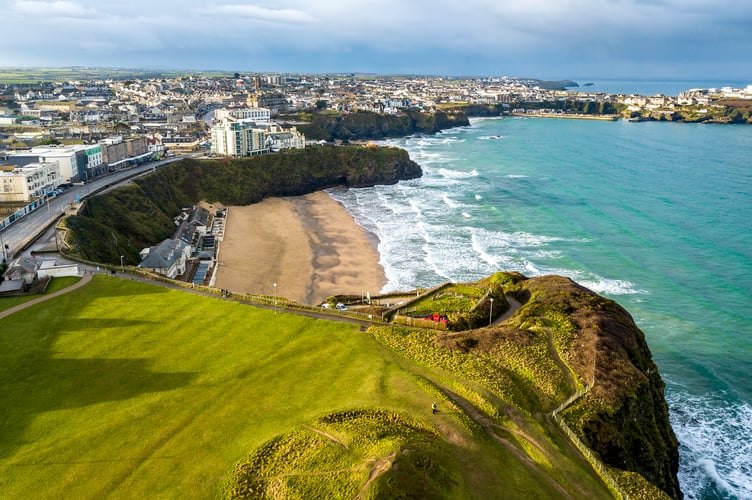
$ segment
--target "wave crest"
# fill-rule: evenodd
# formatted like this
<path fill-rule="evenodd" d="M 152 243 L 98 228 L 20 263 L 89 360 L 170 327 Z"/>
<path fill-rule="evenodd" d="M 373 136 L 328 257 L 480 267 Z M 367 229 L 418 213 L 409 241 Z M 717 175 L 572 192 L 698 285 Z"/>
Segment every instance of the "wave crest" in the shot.
<path fill-rule="evenodd" d="M 723 394 L 708 396 L 698 396 L 679 391 L 667 391 L 666 398 L 670 408 L 671 424 L 680 443 L 680 455 L 679 480 L 686 499 L 696 499 L 713 497 L 734 498 L 752 498 L 752 406 L 745 403 L 730 403 L 723 399 Z"/>

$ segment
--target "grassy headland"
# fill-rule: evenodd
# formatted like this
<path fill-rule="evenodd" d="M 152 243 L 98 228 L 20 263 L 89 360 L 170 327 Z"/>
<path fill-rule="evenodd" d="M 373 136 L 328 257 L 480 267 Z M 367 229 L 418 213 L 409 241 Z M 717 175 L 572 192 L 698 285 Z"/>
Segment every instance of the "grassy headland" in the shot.
<path fill-rule="evenodd" d="M 208 497 L 231 492 L 244 478 L 236 476 L 266 455 L 286 459 L 251 467 L 253 480 L 273 476 L 272 486 L 284 483 L 290 492 L 299 491 L 304 497 L 316 492 L 362 491 L 427 493 L 431 497 L 488 498 L 503 490 L 515 496 L 559 497 L 562 491 L 605 499 L 609 494 L 592 471 L 541 418 L 520 410 L 495 438 L 449 396 L 446 388 L 472 398 L 474 384 L 426 365 L 412 363 L 381 344 L 376 337 L 347 325 L 260 310 L 235 303 L 125 280 L 97 277 L 87 286 L 4 319 L 0 331 L 0 386 L 3 390 L 0 454 L 3 492 L 9 496 L 98 498 L 106 494 L 148 497 Z M 293 442 L 295 461 L 277 449 Z M 439 401 L 439 413 L 431 414 L 431 401 Z M 434 483 L 424 484 L 418 478 L 429 476 Z"/>
<path fill-rule="evenodd" d="M 605 423 L 603 415 L 619 415 L 630 398 L 604 397 L 629 390 L 640 400 L 649 384 L 620 383 L 613 368 L 629 374 L 654 368 L 640 336 L 599 324 L 592 311 L 613 312 L 608 302 L 565 281 L 525 280 L 510 274 L 495 277 L 526 304 L 511 318 L 500 326 L 458 333 L 437 333 L 385 326 L 362 332 L 349 325 L 263 310 L 228 301 L 116 278 L 98 277 L 84 287 L 0 320 L 0 387 L 4 394 L 0 424 L 0 464 L 3 493 L 11 496 L 99 498 L 104 495 L 163 497 L 269 496 L 390 498 L 403 494 L 424 498 L 557 497 L 610 498 L 611 494 L 599 476 L 549 419 L 549 412 L 589 378 L 595 398 L 568 416 L 573 427 L 601 424 L 606 433 L 624 423 L 617 418 Z M 663 495 L 638 474 L 613 474 L 628 478 L 633 492 L 655 498 Z M 650 424 L 646 422 L 623 438 L 630 443 L 651 433 L 650 425 L 663 425 L 660 405 Z M 629 351 L 626 357 L 613 350 L 600 354 L 591 334 Z M 566 307 L 590 305 L 583 315 Z M 650 447 L 658 461 L 661 442 Z M 431 401 L 438 401 L 438 412 L 431 413 Z"/>

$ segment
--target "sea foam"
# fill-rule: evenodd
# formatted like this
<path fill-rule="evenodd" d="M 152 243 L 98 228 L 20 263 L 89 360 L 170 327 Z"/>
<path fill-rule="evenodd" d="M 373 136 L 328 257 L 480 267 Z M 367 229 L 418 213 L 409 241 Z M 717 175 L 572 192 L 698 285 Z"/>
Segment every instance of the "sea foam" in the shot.
<path fill-rule="evenodd" d="M 679 477 L 685 497 L 689 499 L 712 498 L 752 498 L 752 407 L 745 403 L 730 403 L 724 400 L 724 394 L 693 395 L 681 390 L 668 391 L 666 397 L 669 404 L 672 427 L 680 443 L 680 462 Z"/>

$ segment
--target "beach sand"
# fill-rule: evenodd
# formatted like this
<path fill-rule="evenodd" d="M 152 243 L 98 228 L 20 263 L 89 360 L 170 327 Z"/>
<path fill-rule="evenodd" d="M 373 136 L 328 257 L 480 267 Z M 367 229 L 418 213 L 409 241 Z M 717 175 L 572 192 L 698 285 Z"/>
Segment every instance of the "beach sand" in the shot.
<path fill-rule="evenodd" d="M 371 235 L 354 221 L 348 212 L 324 192 L 317 192 L 305 196 L 286 198 L 270 198 L 253 205 L 228 207 L 224 239 L 220 245 L 219 260 L 215 282 L 216 287 L 240 293 L 278 295 L 304 304 L 315 305 L 324 302 L 328 296 L 344 294 L 359 295 L 366 292 L 377 295 L 385 284 L 384 270 L 379 263 L 379 255 Z"/>

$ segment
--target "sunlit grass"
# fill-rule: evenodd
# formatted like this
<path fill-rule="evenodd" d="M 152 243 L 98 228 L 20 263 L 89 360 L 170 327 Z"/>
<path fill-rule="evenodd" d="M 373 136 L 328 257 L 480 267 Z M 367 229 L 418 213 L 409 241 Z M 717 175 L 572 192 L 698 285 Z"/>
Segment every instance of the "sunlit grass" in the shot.
<path fill-rule="evenodd" d="M 560 438 L 534 422 L 518 422 L 546 449 L 532 457 L 534 467 L 516 457 L 529 445 L 508 449 L 489 437 L 470 416 L 444 394 L 448 387 L 464 387 L 464 378 L 448 380 L 444 371 L 409 361 L 355 326 L 263 310 L 232 302 L 115 278 L 97 276 L 84 287 L 16 313 L 0 321 L 0 492 L 7 498 L 101 498 L 107 496 L 135 498 L 203 498 L 220 496 L 230 482 L 234 469 L 275 439 L 286 440 L 312 426 L 333 434 L 349 444 L 363 442 L 344 455 L 327 448 L 307 462 L 312 469 L 358 468 L 332 483 L 332 491 L 362 489 L 372 461 L 421 447 L 414 463 L 406 459 L 404 469 L 438 466 L 449 486 L 445 494 L 460 498 L 488 498 L 503 490 L 544 498 L 558 493 L 546 477 L 548 468 L 567 471 L 566 489 L 582 484 L 598 498 L 602 488 L 578 456 L 560 452 Z M 358 432 L 359 425 L 342 427 L 331 416 L 362 409 L 381 418 L 373 421 L 374 437 Z M 382 431 L 393 415 L 435 437 L 417 444 L 396 428 L 393 437 Z M 370 485 L 365 491 L 395 493 L 407 478 L 386 469 L 384 482 Z M 304 495 L 326 490 L 321 476 L 295 478 L 290 484 Z M 293 472 L 285 463 L 274 465 L 281 475 Z M 429 410 L 434 399 L 442 403 L 436 415 Z M 453 362 L 457 353 L 450 353 L 446 359 Z M 492 401 L 480 398 L 487 407 Z"/>
<path fill-rule="evenodd" d="M 4 297 L 0 298 L 0 311 L 6 310 L 44 295 L 48 295 L 78 282 L 82 278 L 78 277 L 62 277 L 58 278 L 53 278 L 47 287 L 44 293 L 40 294 L 29 295 L 14 297 Z"/>

